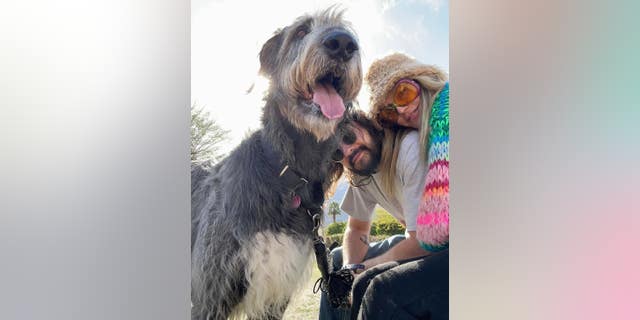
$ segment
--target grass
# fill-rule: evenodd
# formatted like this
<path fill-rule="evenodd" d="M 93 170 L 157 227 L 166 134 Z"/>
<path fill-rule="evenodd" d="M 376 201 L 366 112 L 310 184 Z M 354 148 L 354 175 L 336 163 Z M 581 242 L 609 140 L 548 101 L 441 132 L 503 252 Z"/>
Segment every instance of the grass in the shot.
<path fill-rule="evenodd" d="M 284 315 L 283 320 L 305 320 L 318 319 L 320 296 L 320 291 L 316 294 L 313 293 L 313 286 L 317 279 L 320 278 L 320 273 L 314 261 L 313 266 L 312 275 L 301 291 L 299 293 L 291 302 Z"/>

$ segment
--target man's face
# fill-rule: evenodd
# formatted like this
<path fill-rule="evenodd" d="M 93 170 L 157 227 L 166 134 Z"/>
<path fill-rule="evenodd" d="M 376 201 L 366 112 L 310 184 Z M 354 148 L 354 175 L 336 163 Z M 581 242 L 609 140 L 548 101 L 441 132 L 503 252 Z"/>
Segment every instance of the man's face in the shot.
<path fill-rule="evenodd" d="M 343 155 L 341 162 L 345 167 L 354 173 L 360 175 L 365 176 L 373 174 L 376 170 L 379 164 L 381 156 L 380 141 L 376 141 L 367 130 L 356 123 L 350 123 L 344 137 L 340 143 L 339 147 Z"/>

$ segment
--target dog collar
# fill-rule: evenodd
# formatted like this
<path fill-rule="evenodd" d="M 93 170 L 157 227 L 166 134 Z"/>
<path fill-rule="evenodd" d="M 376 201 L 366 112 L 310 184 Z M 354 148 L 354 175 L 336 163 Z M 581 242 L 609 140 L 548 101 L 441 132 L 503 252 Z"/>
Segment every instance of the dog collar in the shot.
<path fill-rule="evenodd" d="M 290 191 L 291 195 L 291 209 L 298 209 L 302 204 L 302 199 L 299 193 L 300 189 L 305 187 L 309 184 L 309 180 L 290 167 L 288 163 L 280 156 L 268 142 L 262 140 L 262 147 L 267 161 L 278 175 L 278 177 Z"/>
<path fill-rule="evenodd" d="M 297 190 L 307 184 L 308 184 L 308 180 L 303 177 L 301 177 L 289 169 L 289 165 L 284 163 L 284 166 L 280 172 L 279 177 L 284 180 L 287 185 L 291 190 L 292 195 L 291 198 L 291 203 L 290 207 L 293 209 L 296 209 L 300 207 L 302 201 L 300 195 L 296 193 Z"/>

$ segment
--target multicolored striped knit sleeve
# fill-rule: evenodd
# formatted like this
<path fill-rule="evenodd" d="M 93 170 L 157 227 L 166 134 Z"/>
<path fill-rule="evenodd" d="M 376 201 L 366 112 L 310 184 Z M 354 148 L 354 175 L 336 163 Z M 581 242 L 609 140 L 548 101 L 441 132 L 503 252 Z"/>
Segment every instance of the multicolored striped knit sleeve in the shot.
<path fill-rule="evenodd" d="M 434 102 L 429 120 L 430 128 L 428 147 L 428 170 L 425 187 L 420 204 L 417 221 L 417 238 L 424 249 L 430 251 L 439 251 L 448 248 L 449 234 L 449 84 L 448 81 L 439 93 Z"/>

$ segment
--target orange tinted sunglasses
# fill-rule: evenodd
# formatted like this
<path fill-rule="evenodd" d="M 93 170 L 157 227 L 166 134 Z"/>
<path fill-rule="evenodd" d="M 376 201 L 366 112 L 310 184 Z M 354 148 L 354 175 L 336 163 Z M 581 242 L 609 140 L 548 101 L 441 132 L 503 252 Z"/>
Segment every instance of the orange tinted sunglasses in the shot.
<path fill-rule="evenodd" d="M 377 120 L 384 126 L 390 127 L 396 125 L 399 115 L 398 110 L 396 109 L 405 107 L 417 98 L 420 94 L 420 86 L 415 81 L 408 79 L 402 79 L 396 83 L 392 91 L 393 95 L 392 103 L 383 107 L 377 114 Z"/>

